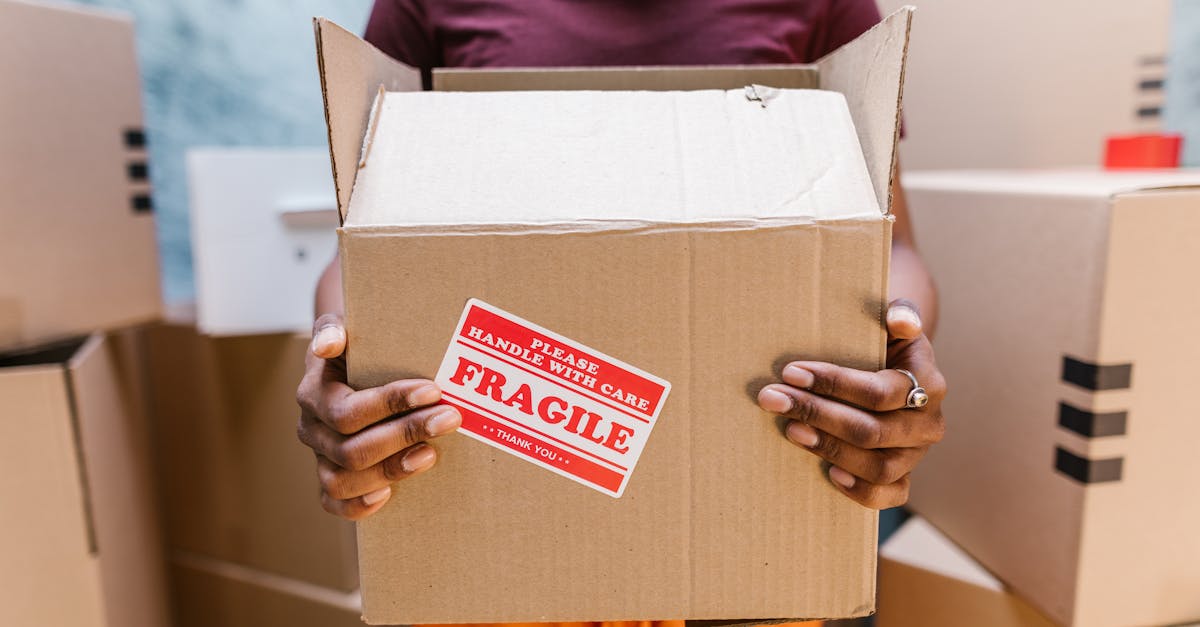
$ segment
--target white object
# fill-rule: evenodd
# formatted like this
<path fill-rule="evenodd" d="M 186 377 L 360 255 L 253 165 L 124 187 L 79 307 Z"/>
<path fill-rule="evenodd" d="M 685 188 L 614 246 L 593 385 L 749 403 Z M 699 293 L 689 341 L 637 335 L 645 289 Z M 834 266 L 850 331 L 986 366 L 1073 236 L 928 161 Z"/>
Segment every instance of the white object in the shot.
<path fill-rule="evenodd" d="M 346 225 L 548 224 L 595 221 L 698 223 L 717 221 L 771 219 L 806 221 L 876 217 L 881 213 L 844 95 L 833 91 L 761 88 L 753 101 L 744 89 L 671 92 L 388 92 L 380 95 L 350 205 Z M 572 163 L 570 176 L 563 176 L 562 163 Z"/>
<path fill-rule="evenodd" d="M 197 325 L 202 333 L 214 336 L 303 331 L 311 329 L 314 291 L 319 276 L 336 253 L 338 216 L 326 149 L 228 149 L 206 148 L 189 151 L 187 157 L 191 221 L 191 237 L 196 277 Z"/>

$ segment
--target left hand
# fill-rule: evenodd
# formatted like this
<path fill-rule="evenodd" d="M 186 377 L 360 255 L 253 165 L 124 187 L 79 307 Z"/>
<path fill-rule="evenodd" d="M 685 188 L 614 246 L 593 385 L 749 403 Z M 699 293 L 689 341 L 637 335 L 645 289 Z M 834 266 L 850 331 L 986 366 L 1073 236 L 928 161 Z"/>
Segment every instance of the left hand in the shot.
<path fill-rule="evenodd" d="M 791 419 L 786 428 L 788 440 L 830 462 L 829 477 L 834 485 L 849 497 L 868 508 L 883 509 L 903 505 L 909 498 L 909 475 L 931 445 L 943 439 L 944 427 L 941 404 L 946 392 L 945 380 L 935 363 L 932 346 L 924 334 L 915 305 L 902 299 L 891 302 L 886 317 L 888 337 L 886 369 L 878 372 L 862 371 L 822 362 L 796 361 L 782 369 L 783 383 L 767 385 L 759 392 L 758 403 L 763 409 Z M 921 408 L 906 408 L 907 398 L 913 384 L 896 367 L 912 372 L 929 396 L 928 404 Z"/>

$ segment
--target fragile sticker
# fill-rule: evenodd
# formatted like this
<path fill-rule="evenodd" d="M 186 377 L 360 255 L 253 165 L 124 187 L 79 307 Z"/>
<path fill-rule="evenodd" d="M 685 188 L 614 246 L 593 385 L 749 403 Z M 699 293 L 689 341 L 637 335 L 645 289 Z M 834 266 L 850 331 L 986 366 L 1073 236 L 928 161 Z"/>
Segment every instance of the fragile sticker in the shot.
<path fill-rule="evenodd" d="M 670 390 L 670 382 L 478 300 L 468 301 L 435 380 L 443 392 L 443 402 L 459 410 L 463 417 L 461 433 L 542 467 L 614 497 L 621 497 Z"/>

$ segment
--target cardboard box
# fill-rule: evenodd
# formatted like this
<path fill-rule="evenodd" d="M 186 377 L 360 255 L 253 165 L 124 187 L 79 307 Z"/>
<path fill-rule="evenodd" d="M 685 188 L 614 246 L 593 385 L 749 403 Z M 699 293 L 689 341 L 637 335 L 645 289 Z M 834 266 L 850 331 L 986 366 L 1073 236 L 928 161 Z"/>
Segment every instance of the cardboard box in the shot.
<path fill-rule="evenodd" d="M 0 548 L 5 565 L 0 577 L 5 602 L 0 603 L 0 624 L 127 627 L 166 627 L 169 623 L 165 572 L 151 478 L 145 417 L 139 387 L 136 336 L 96 335 L 39 350 L 0 356 L 0 396 L 6 435 L 0 448 Z"/>
<path fill-rule="evenodd" d="M 1055 627 L 1053 623 L 1014 595 L 997 579 L 925 520 L 919 517 L 912 517 L 880 547 L 878 613 L 875 618 L 876 627 L 959 627 L 966 624 L 975 627 Z"/>
<path fill-rule="evenodd" d="M 333 186 L 329 178 L 328 152 L 323 149 L 207 148 L 187 151 L 192 250 L 196 277 L 197 326 L 202 333 L 219 336 L 276 333 L 311 333 L 313 296 L 317 280 L 336 252 L 337 209 Z"/>
<path fill-rule="evenodd" d="M 361 627 L 361 599 L 357 591 L 346 592 L 327 588 L 234 564 L 186 553 L 172 555 L 171 582 L 175 608 L 175 626 L 183 627 Z"/>
<path fill-rule="evenodd" d="M 1180 69 L 1180 54 L 1166 62 L 1169 25 L 1177 24 L 1170 0 L 1094 3 L 1087 5 L 1037 0 L 922 0 L 906 73 L 905 139 L 901 144 L 901 162 L 906 170 L 961 168 L 1038 168 L 1100 165 L 1107 135 L 1160 131 L 1167 66 L 1174 72 Z M 878 0 L 881 11 L 903 6 L 907 0 Z"/>
<path fill-rule="evenodd" d="M 1200 315 L 1200 299 L 1190 286 L 1189 269 L 1200 262 L 1194 235 L 1200 227 L 1200 173 L 1172 171 L 1146 174 L 1069 171 L 927 173 L 905 176 L 918 241 L 941 291 L 941 321 L 935 342 L 940 363 L 952 390 L 946 401 L 947 435 L 914 473 L 911 505 L 1051 619 L 1065 624 L 1094 626 L 1175 623 L 1200 618 L 1200 535 L 1195 533 L 1200 505 L 1179 482 L 1200 472 L 1200 459 L 1194 451 L 1200 428 L 1191 411 L 1192 358 L 1200 349 L 1194 326 Z"/>
<path fill-rule="evenodd" d="M 352 524 L 325 513 L 319 504 L 314 455 L 294 436 L 299 413 L 294 394 L 302 375 L 308 338 L 286 334 L 215 338 L 199 335 L 192 323 L 175 321 L 147 329 L 147 362 L 150 374 L 152 405 L 156 423 L 155 444 L 167 539 L 172 550 L 194 553 L 336 590 L 349 591 L 357 587 L 357 568 Z"/>
<path fill-rule="evenodd" d="M 528 334 L 574 350 L 652 392 L 623 408 L 594 409 L 586 426 L 556 438 L 526 422 L 515 428 L 523 442 L 567 456 L 555 473 L 497 448 L 526 446 L 497 435 L 489 446 L 466 437 L 440 438 L 441 461 L 432 471 L 399 486 L 390 503 L 358 526 L 365 618 L 368 623 L 701 619 L 861 616 L 873 611 L 876 513 L 852 503 L 829 484 L 819 462 L 782 438 L 778 422 L 755 406 L 754 394 L 788 355 L 802 355 L 875 370 L 884 364 L 883 310 L 890 237 L 889 188 L 910 12 L 906 10 L 814 66 L 683 68 L 434 71 L 434 87 L 449 92 L 509 90 L 498 94 L 402 94 L 420 88 L 419 72 L 397 64 L 325 20 L 315 23 L 342 226 L 339 232 L 346 300 L 350 381 L 360 388 L 415 374 L 433 378 L 469 298 L 517 315 Z M 600 456 L 595 430 L 601 411 L 649 424 L 625 442 L 642 452 L 627 483 L 599 491 L 566 478 L 565 464 Z M 496 422 L 491 408 L 465 413 L 464 430 L 481 439 Z M 531 385 L 571 386 L 529 370 Z M 613 429 L 603 447 L 626 448 Z M 831 93 L 793 91 L 819 86 Z"/>
<path fill-rule="evenodd" d="M 159 317 L 161 309 L 159 276 L 132 21 L 123 13 L 0 0 L 0 110 L 0 188 L 7 190 L 0 204 L 0 266 L 9 269 L 0 275 L 0 351 L 109 329 L 130 326 Z"/>

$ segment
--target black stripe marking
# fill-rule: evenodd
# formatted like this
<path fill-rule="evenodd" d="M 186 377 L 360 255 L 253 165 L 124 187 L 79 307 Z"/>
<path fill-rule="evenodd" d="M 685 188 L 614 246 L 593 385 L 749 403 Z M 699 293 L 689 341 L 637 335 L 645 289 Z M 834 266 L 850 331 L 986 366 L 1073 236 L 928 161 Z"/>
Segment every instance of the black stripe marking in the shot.
<path fill-rule="evenodd" d="M 132 197 L 131 202 L 131 206 L 134 211 L 138 213 L 147 213 L 152 212 L 153 208 L 152 200 L 150 196 L 145 194 L 139 194 Z"/>
<path fill-rule="evenodd" d="M 1121 481 L 1123 466 L 1123 458 L 1115 458 L 1095 460 L 1090 460 L 1076 455 L 1060 447 L 1056 447 L 1055 462 L 1055 469 L 1069 477 L 1084 484 Z"/>
<path fill-rule="evenodd" d="M 1060 402 L 1058 425 L 1085 437 L 1103 437 L 1121 435 L 1126 434 L 1127 415 L 1125 411 L 1102 413 L 1095 413 L 1080 409 L 1064 402 Z"/>
<path fill-rule="evenodd" d="M 143 148 L 146 143 L 146 139 L 144 131 L 141 129 L 128 129 L 124 131 L 124 143 L 127 148 Z"/>
<path fill-rule="evenodd" d="M 1139 82 L 1139 90 L 1146 91 L 1159 90 L 1163 89 L 1165 83 L 1164 79 L 1144 79 Z"/>
<path fill-rule="evenodd" d="M 133 181 L 145 181 L 148 177 L 148 165 L 144 162 L 135 162 L 128 164 L 127 171 L 129 179 Z"/>
<path fill-rule="evenodd" d="M 1064 355 L 1062 370 L 1062 380 L 1090 390 L 1099 391 L 1105 390 L 1126 389 L 1131 386 L 1132 364 L 1126 364 L 1100 365 L 1087 363 Z"/>
<path fill-rule="evenodd" d="M 1138 118 L 1155 118 L 1161 116 L 1161 107 L 1157 106 L 1147 106 L 1145 107 L 1138 107 L 1136 114 Z"/>

